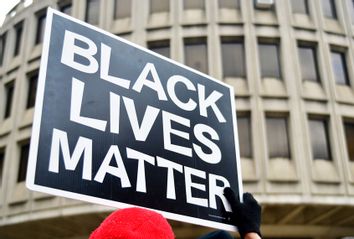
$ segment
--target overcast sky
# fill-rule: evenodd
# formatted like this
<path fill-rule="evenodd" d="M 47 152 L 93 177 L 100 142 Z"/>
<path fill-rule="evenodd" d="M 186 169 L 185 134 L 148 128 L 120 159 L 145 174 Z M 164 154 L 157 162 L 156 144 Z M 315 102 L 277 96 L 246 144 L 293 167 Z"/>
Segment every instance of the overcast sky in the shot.
<path fill-rule="evenodd" d="M 21 1 L 19 0 L 0 0 L 0 26 L 2 25 L 5 18 L 5 16 L 8 12 L 10 10 L 19 2 Z"/>

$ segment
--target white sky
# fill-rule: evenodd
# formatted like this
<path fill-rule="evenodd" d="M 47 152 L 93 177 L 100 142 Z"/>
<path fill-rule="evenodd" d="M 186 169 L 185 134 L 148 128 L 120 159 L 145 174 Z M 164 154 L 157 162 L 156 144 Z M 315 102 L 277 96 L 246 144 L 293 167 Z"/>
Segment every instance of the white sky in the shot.
<path fill-rule="evenodd" d="M 8 12 L 9 11 L 19 2 L 21 1 L 19 0 L 0 0 L 0 26 L 2 25 L 5 18 L 5 16 Z"/>

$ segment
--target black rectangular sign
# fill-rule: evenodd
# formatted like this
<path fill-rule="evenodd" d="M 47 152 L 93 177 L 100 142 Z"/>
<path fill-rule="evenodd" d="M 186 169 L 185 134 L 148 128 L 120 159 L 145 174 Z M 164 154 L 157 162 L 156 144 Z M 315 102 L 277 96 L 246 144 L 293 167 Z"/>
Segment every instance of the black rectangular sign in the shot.
<path fill-rule="evenodd" d="M 225 215 L 224 210 L 231 210 L 223 194 L 223 188 L 230 185 L 237 193 L 242 194 L 233 88 L 204 74 L 145 49 L 109 33 L 49 8 L 47 19 L 36 102 L 27 179 L 29 189 L 121 208 L 135 205 L 152 209 L 160 212 L 169 218 L 232 231 L 233 227 Z"/>

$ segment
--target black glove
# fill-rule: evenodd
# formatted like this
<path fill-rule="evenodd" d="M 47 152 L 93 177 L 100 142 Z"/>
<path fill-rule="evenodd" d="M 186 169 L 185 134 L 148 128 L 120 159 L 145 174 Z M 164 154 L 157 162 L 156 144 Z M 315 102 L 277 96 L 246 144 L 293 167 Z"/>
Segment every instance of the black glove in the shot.
<path fill-rule="evenodd" d="M 229 187 L 224 189 L 224 194 L 231 206 L 233 212 L 231 214 L 231 220 L 238 229 L 242 239 L 246 234 L 252 232 L 257 233 L 261 237 L 260 229 L 261 217 L 261 207 L 258 203 L 250 193 L 244 193 L 243 198 L 243 203 L 240 202 L 235 195 L 234 191 Z"/>

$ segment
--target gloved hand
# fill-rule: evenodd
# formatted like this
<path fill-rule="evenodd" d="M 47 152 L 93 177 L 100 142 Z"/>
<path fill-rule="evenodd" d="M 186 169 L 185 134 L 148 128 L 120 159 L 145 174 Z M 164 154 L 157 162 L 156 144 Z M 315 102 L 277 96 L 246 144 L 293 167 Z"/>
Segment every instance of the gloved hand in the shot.
<path fill-rule="evenodd" d="M 258 203 L 250 193 L 243 193 L 243 203 L 240 202 L 235 195 L 234 191 L 228 187 L 224 189 L 224 194 L 231 206 L 233 212 L 231 214 L 231 220 L 238 229 L 242 239 L 247 233 L 254 232 L 258 234 L 261 238 L 260 228 L 261 218 L 261 207 Z"/>

